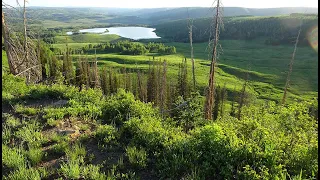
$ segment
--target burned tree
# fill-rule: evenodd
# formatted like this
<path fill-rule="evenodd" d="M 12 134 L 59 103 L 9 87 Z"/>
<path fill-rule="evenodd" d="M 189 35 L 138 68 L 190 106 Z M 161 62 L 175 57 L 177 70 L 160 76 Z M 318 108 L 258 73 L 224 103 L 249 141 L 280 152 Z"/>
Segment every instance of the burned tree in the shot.
<path fill-rule="evenodd" d="M 2 35 L 4 42 L 4 46 L 6 53 L 8 61 L 10 73 L 16 76 L 21 76 L 27 78 L 27 83 L 36 82 L 40 81 L 42 79 L 42 75 L 41 71 L 42 69 L 40 61 L 38 57 L 37 47 L 30 37 L 30 32 L 27 28 L 26 7 L 26 1 L 24 1 L 23 12 L 23 17 L 20 18 L 23 19 L 23 27 L 20 31 L 14 28 L 10 28 L 6 21 L 6 15 L 11 13 L 14 14 L 19 10 L 9 5 L 2 3 Z"/>
<path fill-rule="evenodd" d="M 209 120 L 212 120 L 212 112 L 214 104 L 214 100 L 215 82 L 215 69 L 217 57 L 217 48 L 219 37 L 219 26 L 220 22 L 219 18 L 221 18 L 220 15 L 220 0 L 217 0 L 216 10 L 215 19 L 214 38 L 214 42 L 213 46 L 211 63 L 210 67 L 210 71 L 208 88 L 205 105 L 205 118 Z"/>
<path fill-rule="evenodd" d="M 294 47 L 294 49 L 291 60 L 289 66 L 289 70 L 287 74 L 286 82 L 284 90 L 284 92 L 282 100 L 282 102 L 280 103 L 285 104 L 286 99 L 287 95 L 287 92 L 290 85 L 290 77 L 292 72 L 293 64 L 297 48 L 298 42 L 299 42 L 299 38 L 300 36 L 302 23 L 301 23 L 298 33 L 298 35 L 297 35 Z"/>
<path fill-rule="evenodd" d="M 190 19 L 189 14 L 189 10 L 188 12 L 188 22 L 189 36 L 191 52 L 191 56 L 192 68 L 193 86 L 193 90 L 195 91 L 196 89 L 196 85 L 195 70 L 194 57 L 193 42 L 192 30 L 193 28 L 193 19 Z"/>

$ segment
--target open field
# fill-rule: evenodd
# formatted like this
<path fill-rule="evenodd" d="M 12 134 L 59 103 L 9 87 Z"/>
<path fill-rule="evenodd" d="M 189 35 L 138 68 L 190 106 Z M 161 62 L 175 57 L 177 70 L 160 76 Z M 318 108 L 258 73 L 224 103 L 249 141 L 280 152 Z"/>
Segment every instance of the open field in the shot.
<path fill-rule="evenodd" d="M 117 35 L 111 34 L 102 35 L 98 34 L 80 34 L 76 35 L 70 35 L 72 36 L 67 35 L 63 36 L 59 36 L 55 37 L 56 41 L 57 44 L 62 43 L 66 43 L 66 41 L 68 41 L 68 43 L 103 43 L 112 41 L 121 39 L 121 37 Z M 66 39 L 67 37 L 67 40 Z"/>
<path fill-rule="evenodd" d="M 217 82 L 221 87 L 225 83 L 229 91 L 233 91 L 235 85 L 238 92 L 240 90 L 244 82 L 246 72 L 249 72 L 250 92 L 261 98 L 276 100 L 281 99 L 285 82 L 286 74 L 293 49 L 293 47 L 289 45 L 272 46 L 263 44 L 263 40 L 248 41 L 236 40 L 220 40 L 221 45 L 220 54 L 218 61 L 218 71 Z M 142 69 L 147 70 L 149 61 L 152 61 L 152 56 L 156 56 L 156 59 L 167 60 L 169 65 L 168 71 L 170 75 L 174 80 L 178 72 L 178 64 L 187 56 L 189 69 L 191 67 L 190 56 L 190 45 L 187 43 L 165 43 L 166 45 L 175 46 L 177 50 L 177 54 L 160 56 L 153 54 L 135 56 L 112 54 L 97 54 L 100 68 L 105 65 L 116 67 L 124 67 L 132 69 Z M 293 68 L 293 72 L 291 78 L 291 87 L 289 91 L 298 96 L 292 96 L 296 98 L 300 97 L 313 98 L 318 91 L 318 68 L 317 53 L 310 47 L 298 47 L 298 49 Z M 196 64 L 196 75 L 199 88 L 203 91 L 207 84 L 207 79 L 209 72 L 209 65 L 207 47 L 207 43 L 194 43 L 194 53 Z M 71 48 L 80 48 L 90 43 L 68 43 Z M 53 47 L 64 48 L 66 44 L 54 44 Z M 191 82 L 191 68 L 189 74 L 189 79 Z"/>

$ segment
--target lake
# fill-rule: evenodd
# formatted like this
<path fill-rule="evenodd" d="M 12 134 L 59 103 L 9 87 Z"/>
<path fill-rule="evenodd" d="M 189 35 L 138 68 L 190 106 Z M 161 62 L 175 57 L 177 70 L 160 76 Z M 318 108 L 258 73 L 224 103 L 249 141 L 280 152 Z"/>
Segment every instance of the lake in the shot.
<path fill-rule="evenodd" d="M 108 28 L 96 28 L 86 29 L 79 30 L 79 32 L 96 33 L 98 33 L 102 35 L 107 34 L 114 34 L 118 35 L 122 37 L 128 38 L 136 40 L 143 39 L 147 39 L 162 38 L 158 36 L 157 36 L 155 32 L 154 31 L 155 29 L 153 28 L 139 27 L 112 27 Z M 67 32 L 68 35 L 72 35 L 72 32 Z M 107 29 L 108 29 L 109 32 L 105 32 L 106 30 Z"/>

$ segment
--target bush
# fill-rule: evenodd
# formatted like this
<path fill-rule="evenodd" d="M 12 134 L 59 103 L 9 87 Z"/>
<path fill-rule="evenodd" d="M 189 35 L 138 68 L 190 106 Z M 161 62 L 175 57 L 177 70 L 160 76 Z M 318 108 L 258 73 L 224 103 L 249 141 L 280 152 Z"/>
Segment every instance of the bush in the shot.
<path fill-rule="evenodd" d="M 97 128 L 93 134 L 96 139 L 97 137 L 98 142 L 103 146 L 101 147 L 106 147 L 108 146 L 112 147 L 118 144 L 117 140 L 118 138 L 117 130 L 113 127 L 109 125 L 98 125 Z"/>
<path fill-rule="evenodd" d="M 23 154 L 23 150 L 20 148 L 10 148 L 7 146 L 3 144 L 2 147 L 2 161 L 3 165 L 7 166 L 9 168 L 20 169 L 18 168 L 26 167 L 26 165 L 25 160 L 26 160 L 24 155 Z"/>
<path fill-rule="evenodd" d="M 24 127 L 20 128 L 16 133 L 15 131 L 15 136 L 23 141 L 27 142 L 30 146 L 31 145 L 35 147 L 38 147 L 47 140 L 42 136 L 41 129 L 39 123 L 34 120 L 31 120 L 33 121 L 27 123 Z"/>
<path fill-rule="evenodd" d="M 84 167 L 83 168 L 82 173 L 83 171 L 83 176 L 87 178 L 87 179 L 94 180 L 103 180 L 107 179 L 105 174 L 104 173 L 100 173 L 100 168 L 99 166 L 95 166 L 91 164 L 89 165 L 88 165 Z"/>
<path fill-rule="evenodd" d="M 137 149 L 135 146 L 131 147 L 130 146 L 126 148 L 126 154 L 128 158 L 130 163 L 135 166 L 141 168 L 142 168 L 146 167 L 147 163 L 147 155 L 146 151 L 143 148 Z"/>
<path fill-rule="evenodd" d="M 89 165 L 84 165 L 83 157 L 82 159 L 80 156 L 80 158 L 73 160 L 72 160 L 67 163 L 63 163 L 59 171 L 65 178 L 70 179 L 78 179 L 81 177 L 85 178 L 83 179 L 98 180 L 102 180 L 107 179 L 105 174 L 100 172 L 100 168 L 99 166 Z"/>
<path fill-rule="evenodd" d="M 23 180 L 21 179 L 30 180 L 40 180 L 46 177 L 48 173 L 47 172 L 44 168 L 41 168 L 38 170 L 34 168 L 28 168 L 30 169 L 25 168 L 21 168 L 17 170 L 12 172 L 6 177 L 5 177 L 2 179 L 9 180 Z"/>
<path fill-rule="evenodd" d="M 66 149 L 66 156 L 68 157 L 69 161 L 74 161 L 80 157 L 80 158 L 84 158 L 86 154 L 86 151 L 84 147 L 83 148 L 81 144 L 76 144 L 74 145 L 70 148 Z"/>
<path fill-rule="evenodd" d="M 29 147 L 29 149 L 27 153 L 26 153 L 28 158 L 30 161 L 32 166 L 33 166 L 39 163 L 42 159 L 44 155 L 43 150 L 42 152 L 41 148 L 31 147 Z"/>
<path fill-rule="evenodd" d="M 190 98 L 188 98 L 185 100 L 180 95 L 175 103 L 175 107 L 182 106 L 179 108 L 175 108 L 172 113 L 173 119 L 175 121 L 176 125 L 183 127 L 184 131 L 187 132 L 191 130 L 201 123 L 202 125 L 204 121 L 203 116 L 203 107 L 200 95 L 199 93 L 192 93 Z"/>
<path fill-rule="evenodd" d="M 79 159 L 75 159 L 77 160 L 72 160 L 66 163 L 63 163 L 60 168 L 60 172 L 68 179 L 79 179 L 80 177 L 81 172 L 80 163 L 81 160 Z M 83 159 L 82 160 L 83 162 Z"/>
<path fill-rule="evenodd" d="M 146 104 L 134 99 L 134 97 L 132 93 L 126 93 L 124 89 L 119 89 L 118 92 L 107 99 L 102 109 L 103 109 L 103 117 L 104 123 L 114 123 L 117 125 L 122 125 L 123 123 L 131 118 L 137 117 L 148 116 L 152 116 L 156 115 L 156 111 L 153 109 L 151 104 Z"/>

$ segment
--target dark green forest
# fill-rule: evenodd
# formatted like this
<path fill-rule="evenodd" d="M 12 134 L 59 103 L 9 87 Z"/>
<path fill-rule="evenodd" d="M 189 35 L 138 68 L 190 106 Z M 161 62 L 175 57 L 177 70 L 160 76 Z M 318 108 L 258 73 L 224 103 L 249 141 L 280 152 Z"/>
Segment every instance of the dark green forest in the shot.
<path fill-rule="evenodd" d="M 263 37 L 266 38 L 265 43 L 270 45 L 293 44 L 298 30 L 302 23 L 300 41 L 300 45 L 308 45 L 307 35 L 309 30 L 318 24 L 318 15 L 310 14 L 312 15 L 294 14 L 290 15 L 287 15 L 275 17 L 257 17 L 251 16 L 225 17 L 223 20 L 223 27 L 219 35 L 221 39 L 250 40 Z M 155 25 L 156 31 L 165 38 L 178 42 L 188 42 L 188 19 L 182 20 Z M 193 34 L 193 42 L 208 42 L 212 28 L 210 27 L 213 18 L 201 18 L 199 19 L 194 19 L 193 23 L 194 27 Z M 214 38 L 212 34 L 210 38 Z"/>

